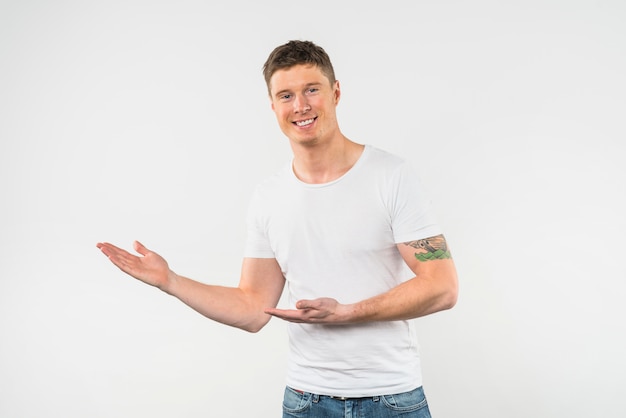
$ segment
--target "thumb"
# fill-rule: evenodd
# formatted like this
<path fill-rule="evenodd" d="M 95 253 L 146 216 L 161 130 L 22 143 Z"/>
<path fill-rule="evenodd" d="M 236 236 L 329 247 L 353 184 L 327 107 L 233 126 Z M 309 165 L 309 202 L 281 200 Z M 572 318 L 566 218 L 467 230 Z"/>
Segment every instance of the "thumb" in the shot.
<path fill-rule="evenodd" d="M 134 246 L 135 251 L 136 251 L 143 256 L 147 255 L 150 251 L 142 244 L 138 241 L 134 241 L 133 248 Z"/>
<path fill-rule="evenodd" d="M 301 300 L 296 303 L 296 308 L 299 309 L 307 309 L 312 308 L 314 307 L 311 300 Z"/>

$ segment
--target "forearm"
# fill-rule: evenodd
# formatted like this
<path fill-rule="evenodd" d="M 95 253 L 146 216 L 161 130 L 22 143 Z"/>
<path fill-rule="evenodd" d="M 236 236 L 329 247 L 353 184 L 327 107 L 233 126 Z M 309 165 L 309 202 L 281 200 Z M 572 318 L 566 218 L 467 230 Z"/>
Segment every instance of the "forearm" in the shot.
<path fill-rule="evenodd" d="M 145 283 L 156 287 L 180 300 L 201 314 L 215 321 L 252 332 L 257 332 L 269 321 L 270 316 L 264 312 L 264 308 L 277 306 L 285 281 L 280 267 L 275 259 L 245 258 L 242 267 L 242 273 L 238 287 L 227 287 L 204 284 L 176 274 L 172 271 L 164 258 L 135 241 L 134 246 L 140 257 L 109 243 L 98 243 L 97 247 L 108 257 L 110 261 L 127 274 Z"/>
<path fill-rule="evenodd" d="M 160 289 L 177 298 L 190 307 L 206 317 L 215 321 L 251 332 L 257 332 L 269 321 L 270 317 L 262 311 L 264 307 L 255 302 L 254 296 L 238 287 L 228 287 L 205 284 L 170 272 L 167 286 Z"/>
<path fill-rule="evenodd" d="M 439 271 L 437 275 L 417 276 L 401 284 L 387 292 L 353 304 L 345 306 L 346 322 L 352 323 L 357 322 L 403 320 L 416 318 L 452 308 L 456 304 L 458 289 L 458 284 L 455 270 L 451 260 L 440 260 L 445 274 Z"/>
<path fill-rule="evenodd" d="M 295 309 L 280 309 L 272 308 L 264 310 L 269 314 L 290 322 L 322 324 L 347 324 L 380 321 L 406 320 L 431 314 L 443 310 L 452 308 L 456 304 L 457 294 L 457 279 L 455 270 L 451 260 L 443 260 L 437 262 L 441 268 L 434 268 L 429 270 L 429 274 L 422 273 L 384 293 L 353 304 L 342 304 L 332 298 L 324 297 L 311 300 L 301 300 L 296 303 Z"/>

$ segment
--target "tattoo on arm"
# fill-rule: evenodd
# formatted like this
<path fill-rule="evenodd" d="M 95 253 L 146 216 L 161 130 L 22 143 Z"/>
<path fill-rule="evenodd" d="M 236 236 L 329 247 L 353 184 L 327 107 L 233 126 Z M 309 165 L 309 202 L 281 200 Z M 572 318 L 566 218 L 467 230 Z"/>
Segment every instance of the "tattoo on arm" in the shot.
<path fill-rule="evenodd" d="M 429 238 L 406 242 L 403 244 L 414 248 L 419 251 L 415 253 L 415 257 L 420 261 L 427 261 L 439 259 L 447 259 L 451 258 L 451 254 L 447 247 L 447 243 L 443 235 L 438 235 Z"/>

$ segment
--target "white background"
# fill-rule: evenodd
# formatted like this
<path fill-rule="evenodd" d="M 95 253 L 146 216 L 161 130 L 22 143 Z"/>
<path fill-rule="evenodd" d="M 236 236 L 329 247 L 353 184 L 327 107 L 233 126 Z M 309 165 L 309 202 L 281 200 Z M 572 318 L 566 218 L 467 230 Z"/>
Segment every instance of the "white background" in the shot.
<path fill-rule="evenodd" d="M 284 325 L 275 319 L 257 335 L 214 324 L 175 300 L 120 273 L 94 246 L 103 239 L 129 248 L 135 238 L 164 255 L 176 272 L 210 283 L 237 285 L 245 232 L 244 217 L 253 186 L 290 159 L 291 153 L 269 107 L 261 67 L 272 48 L 291 39 L 311 39 L 329 52 L 344 94 L 338 111 L 342 129 L 349 138 L 400 154 L 417 163 L 455 256 L 461 283 L 460 300 L 453 310 L 418 320 L 427 394 L 434 417 L 623 417 L 625 361 L 624 254 L 626 171 L 626 3 L 619 1 L 390 1 L 386 2 L 200 1 L 0 1 L 0 417 L 280 417 L 286 352 Z"/>

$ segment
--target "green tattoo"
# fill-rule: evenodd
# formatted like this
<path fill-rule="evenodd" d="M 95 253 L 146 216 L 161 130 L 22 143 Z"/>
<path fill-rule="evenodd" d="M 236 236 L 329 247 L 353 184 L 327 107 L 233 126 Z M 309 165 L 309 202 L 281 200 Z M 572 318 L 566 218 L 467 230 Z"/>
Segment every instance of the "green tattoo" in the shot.
<path fill-rule="evenodd" d="M 433 253 L 415 253 L 415 257 L 420 261 L 427 261 L 441 259 L 447 259 L 451 258 L 451 253 L 448 251 L 437 250 Z"/>
<path fill-rule="evenodd" d="M 432 260 L 445 259 L 451 259 L 451 254 L 447 247 L 447 243 L 443 235 L 439 235 L 433 237 L 404 243 L 405 245 L 410 246 L 423 251 L 415 253 L 416 259 L 423 262 Z"/>

